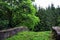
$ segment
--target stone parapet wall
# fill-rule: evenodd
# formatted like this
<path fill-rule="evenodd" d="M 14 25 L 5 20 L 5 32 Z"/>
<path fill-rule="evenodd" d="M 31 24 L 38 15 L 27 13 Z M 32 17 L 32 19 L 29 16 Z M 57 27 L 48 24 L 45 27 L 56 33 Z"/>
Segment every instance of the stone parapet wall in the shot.
<path fill-rule="evenodd" d="M 55 40 L 60 40 L 60 27 L 56 26 L 57 27 L 52 27 L 52 39 Z"/>
<path fill-rule="evenodd" d="M 28 31 L 28 28 L 26 27 L 21 26 L 21 27 L 9 28 L 11 29 L 4 30 L 0 30 L 0 40 L 4 40 L 4 39 L 12 36 L 18 33 L 19 32 L 24 31 Z"/>

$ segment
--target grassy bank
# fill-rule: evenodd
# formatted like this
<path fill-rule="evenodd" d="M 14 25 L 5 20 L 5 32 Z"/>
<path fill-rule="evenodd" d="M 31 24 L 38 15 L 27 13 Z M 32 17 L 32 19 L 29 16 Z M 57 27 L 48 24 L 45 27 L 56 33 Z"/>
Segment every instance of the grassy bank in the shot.
<path fill-rule="evenodd" d="M 50 31 L 38 32 L 30 32 L 26 31 L 28 32 L 23 32 L 19 33 L 16 35 L 10 38 L 6 39 L 7 40 L 51 40 L 50 37 L 51 39 L 50 35 Z"/>

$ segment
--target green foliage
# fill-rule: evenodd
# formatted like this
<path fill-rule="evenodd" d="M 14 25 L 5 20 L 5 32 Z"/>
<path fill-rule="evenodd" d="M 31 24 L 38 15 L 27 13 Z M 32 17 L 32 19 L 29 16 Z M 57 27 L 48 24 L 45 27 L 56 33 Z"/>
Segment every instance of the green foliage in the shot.
<path fill-rule="evenodd" d="M 2 0 L 0 3 L 0 6 L 2 5 L 2 7 L 0 7 L 0 8 L 1 12 L 0 11 L 1 15 L 1 19 L 3 22 L 3 20 L 7 20 L 8 22 L 8 28 L 19 26 L 27 26 L 28 28 L 33 30 L 35 25 L 38 24 L 39 20 L 39 18 L 35 16 L 36 11 L 32 4 L 32 1 L 30 0 L 9 0 L 11 1 L 6 0 Z M 3 19 L 3 18 L 4 18 L 5 19 Z"/>
<path fill-rule="evenodd" d="M 42 31 L 44 32 L 21 32 L 14 36 L 7 39 L 5 40 L 51 40 L 50 33 L 50 31 L 44 31 L 46 32 Z"/>
<path fill-rule="evenodd" d="M 60 8 L 59 5 L 57 9 L 56 9 L 57 21 L 57 25 L 60 26 Z"/>
<path fill-rule="evenodd" d="M 44 9 L 39 7 L 39 9 L 37 13 L 36 12 L 36 17 L 37 15 L 40 19 L 40 23 L 37 23 L 39 24 L 35 26 L 35 31 L 41 31 L 50 30 L 52 26 L 60 26 L 60 7 L 57 8 L 56 9 L 52 3 L 51 6 L 47 7 L 49 8 Z"/>
<path fill-rule="evenodd" d="M 0 25 L 1 23 L 0 27 L 0 31 L 2 29 L 6 29 L 8 25 L 9 21 L 8 22 L 9 17 L 8 12 L 11 13 L 9 11 L 10 9 L 8 4 L 3 2 L 0 2 L 0 14 L 1 18 L 0 19 Z"/>

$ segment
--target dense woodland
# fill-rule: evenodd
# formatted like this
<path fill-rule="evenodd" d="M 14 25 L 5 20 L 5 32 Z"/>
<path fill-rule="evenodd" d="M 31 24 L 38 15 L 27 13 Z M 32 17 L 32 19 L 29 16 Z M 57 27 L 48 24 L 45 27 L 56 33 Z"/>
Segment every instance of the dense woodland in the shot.
<path fill-rule="evenodd" d="M 10 0 L 0 0 L 0 30 L 10 28 L 22 26 L 27 26 L 29 29 L 30 30 L 38 31 L 51 30 L 51 27 L 54 26 L 60 26 L 60 15 L 59 17 L 60 13 L 60 9 L 59 5 L 56 9 L 54 6 L 54 4 L 50 4 L 52 5 L 45 9 L 40 7 L 39 6 L 38 11 L 36 5 L 34 7 L 32 4 L 33 1 L 29 0 L 12 0 L 14 1 Z"/>
<path fill-rule="evenodd" d="M 40 8 L 40 6 L 37 12 L 36 11 L 36 16 L 39 17 L 40 21 L 38 24 L 38 25 L 35 26 L 36 29 L 34 30 L 39 31 L 45 31 L 43 30 L 47 31 L 45 30 L 51 30 L 51 27 L 54 26 L 60 26 L 60 9 L 59 5 L 56 9 L 54 6 L 54 4 L 50 4 L 52 5 L 47 7 L 49 8 L 43 9 L 45 8 Z M 35 7 L 36 8 L 37 8 L 36 4 Z"/>

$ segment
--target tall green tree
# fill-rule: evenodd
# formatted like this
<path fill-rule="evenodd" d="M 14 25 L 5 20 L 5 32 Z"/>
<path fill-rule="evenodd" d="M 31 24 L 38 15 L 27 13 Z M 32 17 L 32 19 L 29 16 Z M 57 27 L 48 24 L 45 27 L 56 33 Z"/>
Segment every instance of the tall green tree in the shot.
<path fill-rule="evenodd" d="M 56 9 L 57 20 L 56 18 L 57 22 L 56 25 L 59 26 L 60 26 L 60 9 L 59 5 Z"/>
<path fill-rule="evenodd" d="M 40 18 L 40 22 L 36 27 L 37 32 L 38 31 L 49 30 L 50 30 L 52 26 L 57 26 L 57 14 L 59 14 L 55 12 L 57 12 L 55 6 L 54 8 L 54 4 L 50 4 L 52 5 L 47 7 L 49 8 L 44 9 L 39 7 L 39 9 L 36 15 Z"/>
<path fill-rule="evenodd" d="M 8 15 L 7 19 L 8 21 L 8 25 L 9 23 L 8 28 L 19 26 L 26 26 L 30 29 L 33 30 L 35 25 L 38 24 L 39 20 L 39 18 L 35 16 L 36 11 L 33 5 L 32 6 L 32 1 L 30 0 L 3 0 L 0 2 L 0 6 L 1 4 L 3 8 L 4 8 L 2 12 L 7 11 L 6 15 Z M 3 15 L 5 14 L 4 12 Z M 2 8 L 1 7 L 1 9 L 2 9 Z M 6 16 L 5 15 L 5 17 L 6 17 Z M 5 19 L 4 18 L 4 20 L 5 20 Z"/>

